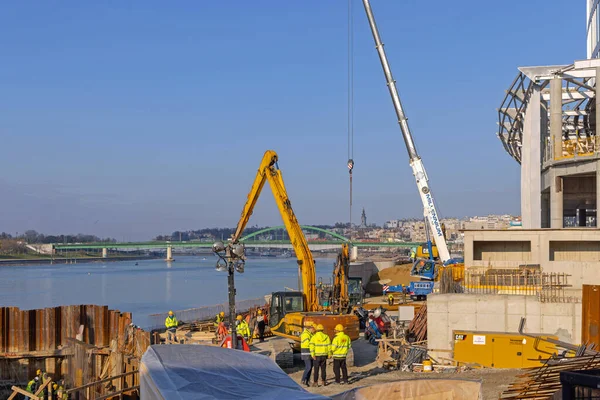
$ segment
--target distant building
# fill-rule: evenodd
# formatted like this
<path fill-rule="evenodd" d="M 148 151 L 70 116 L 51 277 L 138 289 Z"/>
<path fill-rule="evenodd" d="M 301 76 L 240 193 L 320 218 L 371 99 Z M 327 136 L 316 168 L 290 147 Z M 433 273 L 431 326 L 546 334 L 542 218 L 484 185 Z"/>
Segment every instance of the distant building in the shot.
<path fill-rule="evenodd" d="M 363 206 L 361 217 L 361 224 L 359 227 L 359 228 L 364 229 L 368 228 L 367 221 L 366 213 L 364 208 Z"/>
<path fill-rule="evenodd" d="M 389 229 L 396 229 L 400 227 L 401 227 L 402 221 L 400 220 L 389 220 L 391 221 L 387 221 L 384 225 L 384 228 Z"/>

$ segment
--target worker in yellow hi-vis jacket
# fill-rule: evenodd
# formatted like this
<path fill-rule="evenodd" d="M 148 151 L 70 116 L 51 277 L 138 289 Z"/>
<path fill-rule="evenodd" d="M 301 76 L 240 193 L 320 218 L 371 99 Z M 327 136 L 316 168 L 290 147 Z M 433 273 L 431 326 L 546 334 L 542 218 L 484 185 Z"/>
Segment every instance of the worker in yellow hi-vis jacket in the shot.
<path fill-rule="evenodd" d="M 333 366 L 335 377 L 335 382 L 339 384 L 348 384 L 348 377 L 346 361 L 347 354 L 351 347 L 351 340 L 349 336 L 344 333 L 344 327 L 339 323 L 335 328 L 336 334 L 331 344 L 331 352 L 334 362 Z M 343 376 L 340 382 L 340 369 Z"/>
<path fill-rule="evenodd" d="M 178 325 L 178 321 L 175 315 L 174 315 L 173 311 L 169 311 L 169 314 L 165 321 L 165 326 L 167 330 L 167 335 L 169 344 L 173 339 L 176 343 L 177 342 L 176 331 Z"/>
<path fill-rule="evenodd" d="M 321 371 L 321 386 L 326 386 L 326 365 L 327 359 L 331 354 L 330 347 L 331 341 L 328 335 L 323 332 L 324 328 L 322 324 L 318 324 L 316 327 L 316 332 L 311 339 L 309 344 L 311 356 L 314 361 L 315 369 L 314 374 L 313 387 L 319 387 L 318 378 L 319 368 Z"/>
<path fill-rule="evenodd" d="M 311 356 L 310 347 L 310 342 L 315 332 L 315 327 L 312 321 L 304 321 L 304 329 L 300 336 L 301 342 L 301 358 L 305 364 L 305 368 L 304 372 L 302 376 L 302 383 L 308 387 L 310 387 L 310 378 L 313 367 L 313 360 Z"/>

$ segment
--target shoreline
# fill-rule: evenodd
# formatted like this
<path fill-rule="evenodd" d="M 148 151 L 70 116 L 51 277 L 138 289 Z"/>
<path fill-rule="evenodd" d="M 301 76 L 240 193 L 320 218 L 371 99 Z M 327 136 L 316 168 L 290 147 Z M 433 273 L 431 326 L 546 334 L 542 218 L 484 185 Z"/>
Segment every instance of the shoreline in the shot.
<path fill-rule="evenodd" d="M 42 264 L 84 264 L 98 262 L 109 262 L 145 260 L 160 259 L 163 257 L 151 256 L 120 256 L 116 257 L 109 257 L 105 258 L 99 257 L 71 258 L 47 258 L 25 259 L 0 259 L 0 266 L 32 266 Z"/>

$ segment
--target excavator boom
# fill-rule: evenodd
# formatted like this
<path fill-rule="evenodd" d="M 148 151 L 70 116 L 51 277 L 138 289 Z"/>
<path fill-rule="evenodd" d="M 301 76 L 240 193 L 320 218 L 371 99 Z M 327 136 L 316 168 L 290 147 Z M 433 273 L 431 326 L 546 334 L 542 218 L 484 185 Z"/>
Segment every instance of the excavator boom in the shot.
<path fill-rule="evenodd" d="M 349 263 L 350 259 L 349 254 L 349 245 L 345 243 L 342 246 L 341 252 L 338 254 L 333 273 L 334 282 L 333 283 L 333 298 L 332 311 L 336 313 L 343 313 L 348 310 L 349 304 L 350 302 L 348 290 L 348 283 Z"/>
<path fill-rule="evenodd" d="M 315 278 L 315 263 L 304 235 L 293 211 L 283 180 L 281 172 L 277 166 L 278 157 L 275 151 L 267 150 L 264 155 L 240 217 L 236 230 L 232 238 L 233 244 L 238 242 L 252 214 L 257 201 L 266 182 L 270 185 L 273 195 L 296 255 L 299 268 L 299 289 L 305 297 L 306 311 L 318 311 L 318 303 Z"/>

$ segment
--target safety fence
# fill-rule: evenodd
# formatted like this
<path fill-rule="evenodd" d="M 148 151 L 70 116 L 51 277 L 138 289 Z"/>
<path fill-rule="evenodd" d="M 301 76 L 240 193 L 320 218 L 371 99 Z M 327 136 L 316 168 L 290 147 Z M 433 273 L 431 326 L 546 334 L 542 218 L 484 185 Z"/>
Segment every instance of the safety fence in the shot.
<path fill-rule="evenodd" d="M 572 286 L 568 282 L 570 275 L 563 273 L 545 273 L 538 270 L 492 269 L 485 270 L 469 270 L 465 271 L 463 282 L 458 283 L 455 292 L 459 292 L 473 294 L 501 294 L 535 296 L 542 302 L 555 303 L 572 303 L 582 301 L 579 297 L 570 295 L 564 290 Z"/>
<path fill-rule="evenodd" d="M 543 152 L 544 162 L 555 160 L 561 160 L 576 157 L 587 157 L 592 156 L 600 152 L 600 140 L 595 136 L 588 137 L 578 137 L 580 138 L 562 140 L 560 148 L 556 150 L 554 138 L 547 137 Z"/>
<path fill-rule="evenodd" d="M 227 316 L 229 313 L 229 302 L 225 303 L 183 310 L 175 311 L 174 312 L 179 322 L 190 322 L 208 320 L 213 319 L 219 312 L 225 312 Z M 266 305 L 266 301 L 264 297 L 259 298 L 245 300 L 236 301 L 236 308 L 237 312 L 245 312 L 254 307 Z M 153 314 L 149 315 L 149 327 L 145 328 L 148 330 L 161 329 L 165 327 L 164 323 L 169 313 L 165 312 L 166 313 Z"/>

